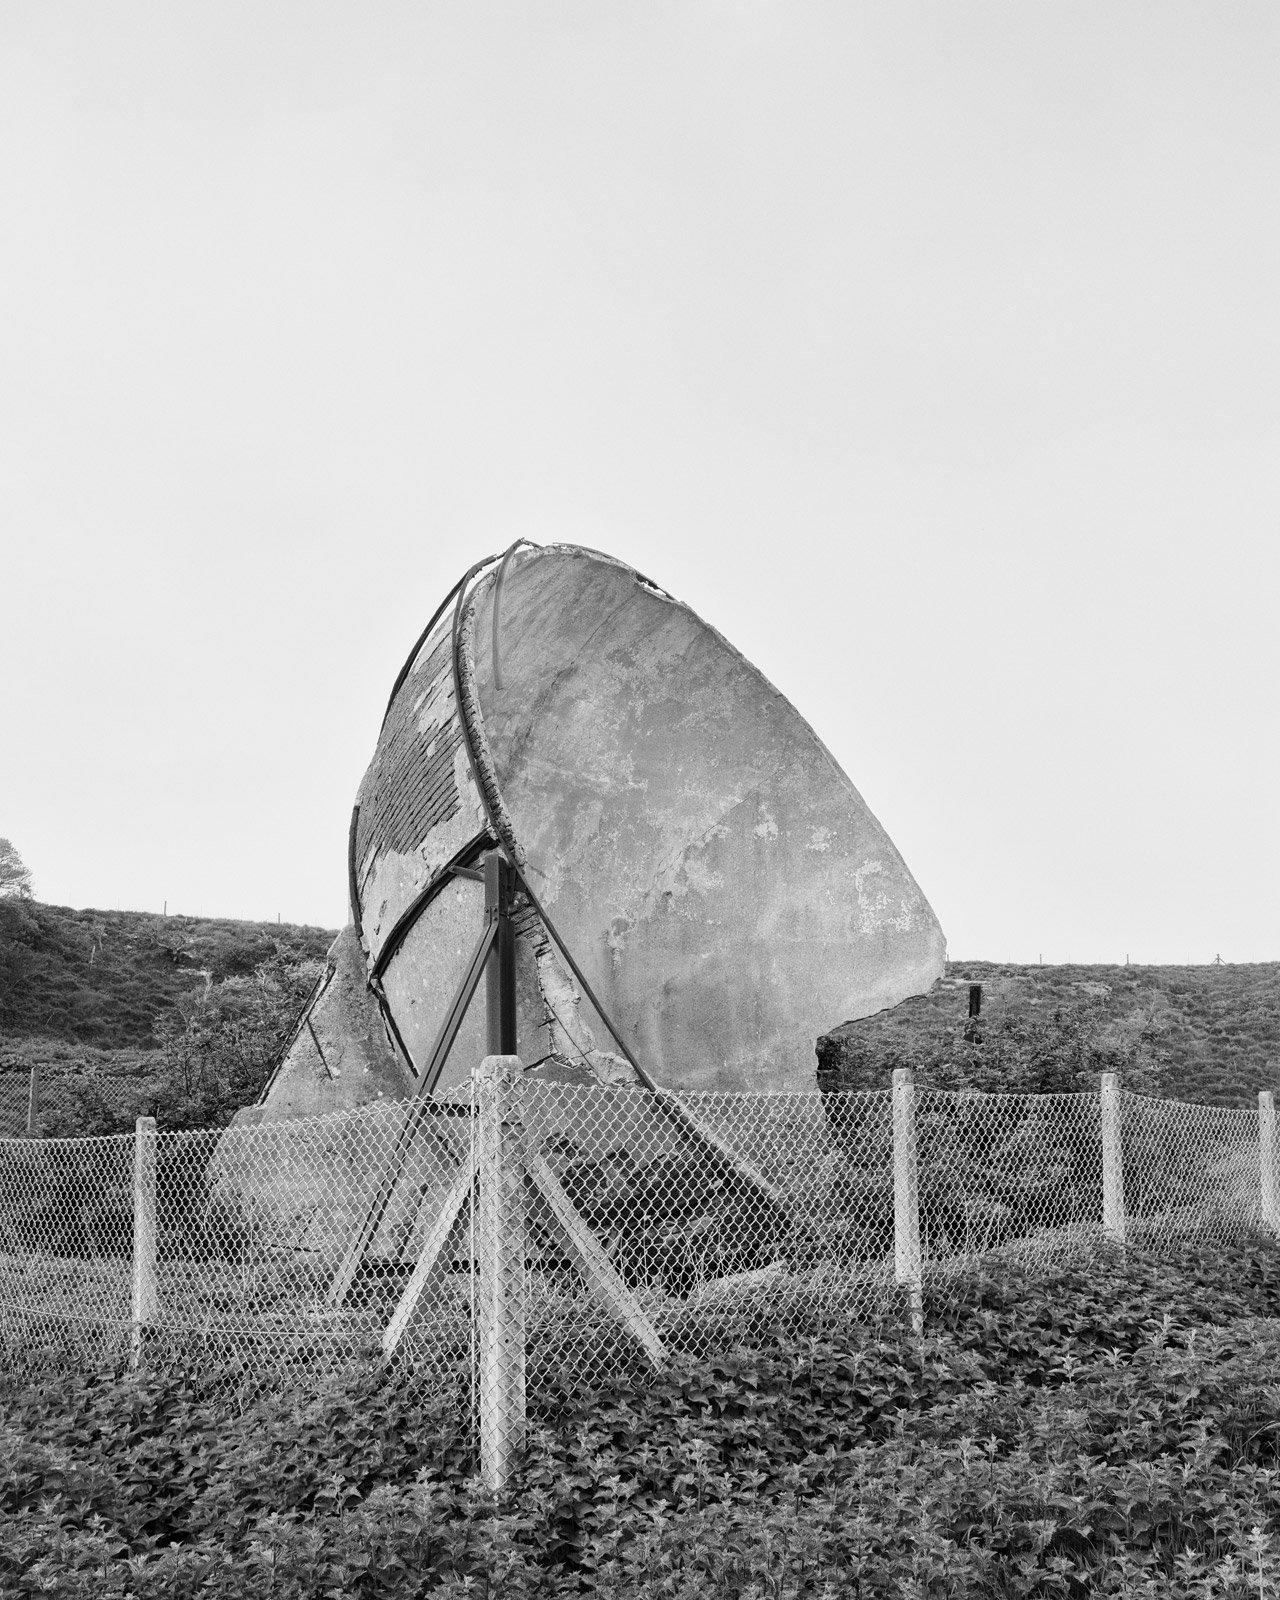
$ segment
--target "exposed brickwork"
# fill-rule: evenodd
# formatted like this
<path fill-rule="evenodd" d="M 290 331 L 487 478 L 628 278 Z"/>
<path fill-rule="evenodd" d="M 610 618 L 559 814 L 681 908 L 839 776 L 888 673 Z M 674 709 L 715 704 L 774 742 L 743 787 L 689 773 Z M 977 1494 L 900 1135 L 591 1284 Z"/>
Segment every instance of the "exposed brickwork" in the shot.
<path fill-rule="evenodd" d="M 395 699 L 379 740 L 378 747 L 363 788 L 356 842 L 356 859 L 361 868 L 358 883 L 361 894 L 378 855 L 386 851 L 406 854 L 420 846 L 433 827 L 455 815 L 461 805 L 454 773 L 456 755 L 464 743 L 453 694 L 450 639 L 447 631 L 427 643 Z M 429 707 L 429 719 L 423 727 L 423 712 Z"/>

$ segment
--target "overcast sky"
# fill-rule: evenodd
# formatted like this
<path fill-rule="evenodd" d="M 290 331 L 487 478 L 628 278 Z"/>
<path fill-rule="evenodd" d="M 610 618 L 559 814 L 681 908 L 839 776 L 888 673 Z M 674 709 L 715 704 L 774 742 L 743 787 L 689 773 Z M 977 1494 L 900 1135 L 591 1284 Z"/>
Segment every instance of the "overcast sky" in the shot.
<path fill-rule="evenodd" d="M 1257 5 L 655 3 L 78 5 L 0 3 L 0 818 L 49 902 L 320 922 L 344 921 L 346 824 L 393 678 L 427 616 L 468 563 L 520 536 L 587 543 L 625 558 L 723 630 L 804 713 L 889 830 L 942 922 L 952 956 L 1083 961 L 1280 959 L 1277 695 L 1280 690 L 1280 8 Z"/>

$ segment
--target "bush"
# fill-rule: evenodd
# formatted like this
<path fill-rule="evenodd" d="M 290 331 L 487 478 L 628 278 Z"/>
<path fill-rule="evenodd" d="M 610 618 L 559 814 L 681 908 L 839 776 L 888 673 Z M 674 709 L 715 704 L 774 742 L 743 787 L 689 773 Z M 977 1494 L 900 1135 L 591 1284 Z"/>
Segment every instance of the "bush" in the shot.
<path fill-rule="evenodd" d="M 226 1126 L 239 1108 L 255 1103 L 265 1086 L 276 1059 L 318 977 L 320 962 L 290 963 L 276 955 L 260 965 L 251 977 L 232 977 L 180 998 L 173 1010 L 156 1025 L 159 1059 L 156 1117 L 164 1127 L 194 1129 Z"/>
<path fill-rule="evenodd" d="M 7 1036 L 40 1035 L 113 1050 L 151 1046 L 154 1027 L 179 999 L 234 977 L 248 977 L 273 959 L 288 967 L 322 958 L 334 936 L 328 931 L 290 926 L 97 910 L 78 911 L 0 895 L 0 1032 Z"/>

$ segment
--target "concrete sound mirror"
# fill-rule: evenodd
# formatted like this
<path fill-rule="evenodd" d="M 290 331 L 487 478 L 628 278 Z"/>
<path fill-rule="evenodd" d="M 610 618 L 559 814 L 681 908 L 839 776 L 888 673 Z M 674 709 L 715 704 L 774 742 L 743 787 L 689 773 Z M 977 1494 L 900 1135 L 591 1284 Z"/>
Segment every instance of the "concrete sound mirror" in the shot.
<path fill-rule="evenodd" d="M 516 1046 L 528 1073 L 608 1086 L 633 1083 L 664 1090 L 784 1091 L 814 1089 L 815 1039 L 830 1028 L 929 989 L 942 972 L 946 947 L 937 921 L 893 843 L 812 729 L 751 663 L 689 608 L 620 561 L 585 548 L 520 544 L 470 570 L 431 620 L 397 680 L 352 819 L 349 865 L 352 924 L 334 945 L 327 974 L 252 1120 L 285 1118 L 416 1093 L 455 1099 L 487 1047 L 483 1003 L 452 1017 L 485 921 L 485 860 L 501 856 L 509 873 Z"/>

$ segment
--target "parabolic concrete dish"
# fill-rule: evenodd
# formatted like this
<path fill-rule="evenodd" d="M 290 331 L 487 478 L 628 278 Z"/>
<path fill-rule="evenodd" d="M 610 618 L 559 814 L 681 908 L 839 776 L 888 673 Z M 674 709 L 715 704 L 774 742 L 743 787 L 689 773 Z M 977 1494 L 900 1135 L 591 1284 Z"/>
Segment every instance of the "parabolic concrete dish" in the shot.
<path fill-rule="evenodd" d="M 396 685 L 352 823 L 350 870 L 353 920 L 407 1095 L 420 1075 L 482 927 L 483 885 L 467 874 L 486 853 L 499 848 L 520 874 L 516 921 L 518 1050 L 528 1069 L 608 1084 L 643 1078 L 668 1089 L 795 1090 L 815 1088 L 815 1039 L 838 1023 L 873 1013 L 930 988 L 944 968 L 945 940 L 930 907 L 885 831 L 809 725 L 757 670 L 690 609 L 617 560 L 579 547 L 519 545 L 469 573 L 427 629 Z M 459 1091 L 485 1050 L 483 1003 L 473 1004 L 434 1092 L 446 1099 Z M 286 1064 L 279 1081 L 296 1116 L 300 1084 Z M 385 1070 L 360 1081 L 396 1082 Z M 273 1089 L 259 1114 L 272 1117 Z"/>

